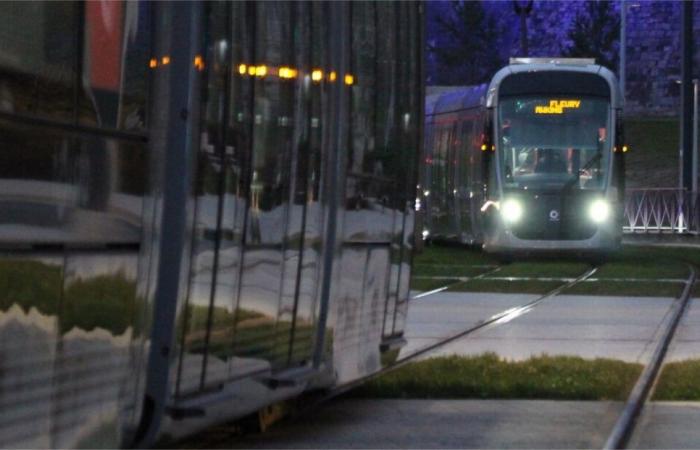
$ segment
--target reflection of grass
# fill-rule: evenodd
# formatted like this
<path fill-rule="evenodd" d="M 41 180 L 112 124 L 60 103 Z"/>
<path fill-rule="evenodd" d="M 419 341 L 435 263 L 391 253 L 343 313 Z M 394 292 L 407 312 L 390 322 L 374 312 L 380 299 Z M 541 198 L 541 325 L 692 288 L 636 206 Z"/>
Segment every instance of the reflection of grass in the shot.
<path fill-rule="evenodd" d="M 663 368 L 654 395 L 653 400 L 700 401 L 700 359 L 690 360 L 668 363 Z"/>
<path fill-rule="evenodd" d="M 58 314 L 60 291 L 62 283 L 62 272 L 60 267 L 35 261 L 10 259 L 0 261 L 0 310 L 6 310 L 14 304 L 21 306 L 26 311 L 33 307 L 43 314 L 50 315 Z"/>
<path fill-rule="evenodd" d="M 453 279 L 422 279 L 412 278 L 411 281 L 410 289 L 413 290 L 425 292 L 428 291 L 452 284 L 459 280 Z"/>
<path fill-rule="evenodd" d="M 563 284 L 562 282 L 554 281 L 526 281 L 518 280 L 514 281 L 481 279 L 460 283 L 449 288 L 448 291 L 471 292 L 513 293 L 536 294 L 544 294 Z"/>
<path fill-rule="evenodd" d="M 6 310 L 15 303 L 27 311 L 33 307 L 45 315 L 58 315 L 61 331 L 66 332 L 75 327 L 88 331 L 98 327 L 108 330 L 115 334 L 121 334 L 137 320 L 136 310 L 144 307 L 143 301 L 136 299 L 136 283 L 121 272 L 113 275 L 101 275 L 84 279 L 80 278 L 69 281 L 64 288 L 62 301 L 60 303 L 63 273 L 60 267 L 36 261 L 26 260 L 0 260 L 0 310 Z"/>
<path fill-rule="evenodd" d="M 386 367 L 392 364 L 397 360 L 400 353 L 400 349 L 393 349 L 385 351 L 381 355 L 381 366 Z"/>
<path fill-rule="evenodd" d="M 563 292 L 563 294 L 570 295 L 589 295 L 608 296 L 665 297 L 675 297 L 679 296 L 685 284 L 679 283 L 657 282 L 633 282 L 611 281 L 596 281 L 580 283 Z"/>
<path fill-rule="evenodd" d="M 614 400 L 624 400 L 629 393 L 642 369 L 642 365 L 607 359 L 587 360 L 579 357 L 561 356 L 540 356 L 517 362 L 506 361 L 491 353 L 469 357 L 453 356 L 434 358 L 409 364 L 374 380 L 352 391 L 350 395 L 359 397 L 400 398 L 506 398 L 531 399 Z"/>
<path fill-rule="evenodd" d="M 63 308 L 60 320 L 62 332 L 68 331 L 74 327 L 86 330 L 90 330 L 98 327 L 106 329 L 117 335 L 122 333 L 131 325 L 135 318 L 135 283 L 122 273 L 114 275 L 106 275 L 98 276 L 87 279 L 78 279 L 69 284 L 64 293 Z"/>
<path fill-rule="evenodd" d="M 225 360 L 233 356 L 263 359 L 271 362 L 273 366 L 285 365 L 290 355 L 292 361 L 300 361 L 308 357 L 315 338 L 315 327 L 309 324 L 297 322 L 296 326 L 293 351 L 289 356 L 289 349 L 291 334 L 291 321 L 279 321 L 256 311 L 241 309 L 236 315 L 221 307 L 214 307 L 211 333 L 209 338 L 208 353 Z M 188 352 L 201 353 L 205 351 L 205 342 L 208 307 L 197 305 L 189 308 L 190 318 L 190 325 L 186 338 Z"/>

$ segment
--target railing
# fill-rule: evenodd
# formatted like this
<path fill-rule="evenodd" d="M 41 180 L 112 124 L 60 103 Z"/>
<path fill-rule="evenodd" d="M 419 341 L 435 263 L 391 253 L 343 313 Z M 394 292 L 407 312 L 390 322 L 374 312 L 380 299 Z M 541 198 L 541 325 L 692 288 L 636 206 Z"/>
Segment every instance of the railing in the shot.
<path fill-rule="evenodd" d="M 626 189 L 623 231 L 627 233 L 663 233 L 686 234 L 697 234 L 700 230 L 700 224 L 698 195 L 682 189 L 668 188 L 645 189 Z"/>

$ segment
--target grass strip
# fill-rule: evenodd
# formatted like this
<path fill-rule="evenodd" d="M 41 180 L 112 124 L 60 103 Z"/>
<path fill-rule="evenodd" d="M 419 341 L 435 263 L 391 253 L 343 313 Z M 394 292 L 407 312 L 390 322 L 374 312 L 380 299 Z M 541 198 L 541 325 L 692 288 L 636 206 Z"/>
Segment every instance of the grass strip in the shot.
<path fill-rule="evenodd" d="M 674 298 L 680 295 L 684 287 L 684 283 L 662 282 L 636 282 L 614 281 L 593 281 L 579 283 L 564 291 L 562 294 L 567 295 L 617 296 L 648 297 L 670 297 Z"/>
<path fill-rule="evenodd" d="M 410 284 L 410 289 L 413 290 L 423 292 L 431 291 L 432 290 L 455 283 L 459 280 L 455 279 L 422 279 L 412 278 Z"/>
<path fill-rule="evenodd" d="M 653 400 L 666 401 L 700 401 L 700 373 L 700 359 L 692 359 L 683 361 L 668 363 L 664 365 L 654 393 Z"/>
<path fill-rule="evenodd" d="M 492 280 L 484 277 L 483 279 L 471 280 L 457 284 L 449 288 L 448 291 L 463 292 L 505 293 L 540 294 L 544 294 L 563 284 L 563 282 L 555 281 L 516 280 L 511 281 L 505 280 Z"/>
<path fill-rule="evenodd" d="M 455 245 L 451 246 L 434 244 L 426 246 L 422 252 L 416 254 L 413 261 L 415 265 L 426 264 L 448 264 L 475 265 L 494 265 L 498 263 L 495 257 L 484 252 L 479 249 L 470 247 Z"/>
<path fill-rule="evenodd" d="M 514 277 L 577 277 L 584 273 L 590 266 L 586 263 L 565 261 L 539 261 L 535 260 L 526 262 L 516 262 L 503 267 L 496 275 L 503 278 L 507 276 Z"/>
<path fill-rule="evenodd" d="M 642 370 L 642 365 L 609 359 L 597 359 L 591 360 L 569 356 L 537 356 L 524 361 L 507 361 L 490 352 L 477 356 L 446 356 L 410 363 L 403 367 L 369 382 L 352 391 L 349 395 L 356 397 L 395 398 L 421 398 L 538 399 L 597 400 L 625 400 Z"/>
<path fill-rule="evenodd" d="M 473 267 L 461 265 L 450 265 L 428 264 L 417 264 L 413 266 L 413 276 L 443 276 L 466 277 L 472 277 L 484 273 L 490 269 L 481 267 Z"/>

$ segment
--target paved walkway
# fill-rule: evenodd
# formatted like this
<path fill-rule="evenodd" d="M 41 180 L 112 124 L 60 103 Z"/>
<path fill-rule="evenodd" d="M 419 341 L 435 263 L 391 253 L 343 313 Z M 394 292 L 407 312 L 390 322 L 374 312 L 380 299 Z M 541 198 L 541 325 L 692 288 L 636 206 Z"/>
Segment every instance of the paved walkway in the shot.
<path fill-rule="evenodd" d="M 547 300 L 526 314 L 517 317 L 508 323 L 488 328 L 447 345 L 426 356 L 457 354 L 466 355 L 494 352 L 506 358 L 520 360 L 545 353 L 551 355 L 570 355 L 588 358 L 613 358 L 631 362 L 646 362 L 653 351 L 653 342 L 668 319 L 669 308 L 674 299 L 651 297 L 635 297 L 631 298 L 563 295 Z M 438 341 L 448 335 L 514 306 L 521 305 L 537 297 L 532 295 L 467 293 L 444 292 L 417 300 L 410 305 L 406 330 L 407 345 L 402 351 L 402 356 L 422 347 Z M 685 334 L 696 339 L 699 334 L 697 325 Z M 700 320 L 700 310 L 693 316 Z M 700 353 L 700 345 L 693 350 Z"/>
<path fill-rule="evenodd" d="M 344 399 L 325 405 L 312 416 L 293 422 L 282 423 L 262 435 L 251 435 L 222 444 L 220 448 L 231 445 L 235 448 L 501 448 L 601 448 L 622 407 L 618 402 L 529 401 L 519 400 L 372 400 Z"/>
<path fill-rule="evenodd" d="M 700 448 L 700 402 L 653 402 L 646 405 L 639 419 L 637 429 L 630 442 L 628 448 L 641 448 L 645 449 L 666 448 L 691 448 L 696 449 Z"/>
<path fill-rule="evenodd" d="M 688 359 L 695 359 L 700 358 L 700 299 L 695 298 L 691 300 L 687 310 L 678 327 L 667 356 L 666 361 L 678 361 Z"/>

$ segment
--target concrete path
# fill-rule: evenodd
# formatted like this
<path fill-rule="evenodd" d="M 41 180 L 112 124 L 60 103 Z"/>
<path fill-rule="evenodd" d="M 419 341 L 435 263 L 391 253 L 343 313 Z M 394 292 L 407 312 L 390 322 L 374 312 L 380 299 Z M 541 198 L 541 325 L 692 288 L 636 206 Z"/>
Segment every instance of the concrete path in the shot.
<path fill-rule="evenodd" d="M 691 300 L 687 310 L 680 322 L 666 359 L 667 362 L 689 359 L 700 359 L 700 299 L 695 298 Z"/>
<path fill-rule="evenodd" d="M 479 294 L 455 292 L 441 292 L 426 297 L 410 301 L 405 334 L 408 343 L 401 351 L 402 357 L 424 346 L 441 341 L 447 336 L 463 330 L 508 309 L 525 304 L 539 296 L 528 294 L 505 294 L 483 293 Z"/>
<path fill-rule="evenodd" d="M 511 322 L 486 329 L 447 345 L 425 357 L 454 354 L 470 355 L 492 352 L 513 360 L 520 360 L 545 353 L 551 355 L 572 355 L 587 358 L 613 358 L 631 362 L 646 362 L 653 351 L 653 342 L 669 318 L 669 308 L 674 299 L 651 297 L 635 297 L 631 298 L 563 295 L 547 300 L 528 313 L 515 318 Z M 443 337 L 511 307 L 521 305 L 537 297 L 533 295 L 465 293 L 448 292 L 435 294 L 410 304 L 406 330 L 407 344 L 401 355 L 437 341 Z M 693 329 L 689 326 L 686 334 L 690 337 L 700 337 L 697 325 Z"/>
<path fill-rule="evenodd" d="M 517 400 L 486 401 L 478 400 L 369 400 L 345 399 L 326 404 L 314 414 L 294 422 L 281 423 L 261 435 L 249 435 L 221 444 L 220 448 L 231 446 L 235 448 L 509 448 L 601 448 L 622 407 L 620 402 L 527 401 Z"/>
<path fill-rule="evenodd" d="M 688 449 L 689 448 L 696 449 L 700 448 L 700 402 L 651 402 L 646 405 L 639 419 L 637 428 L 627 448 L 653 449 L 658 448 Z"/>

